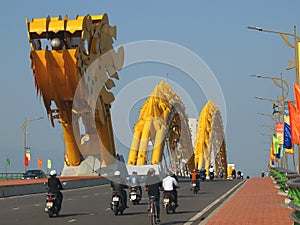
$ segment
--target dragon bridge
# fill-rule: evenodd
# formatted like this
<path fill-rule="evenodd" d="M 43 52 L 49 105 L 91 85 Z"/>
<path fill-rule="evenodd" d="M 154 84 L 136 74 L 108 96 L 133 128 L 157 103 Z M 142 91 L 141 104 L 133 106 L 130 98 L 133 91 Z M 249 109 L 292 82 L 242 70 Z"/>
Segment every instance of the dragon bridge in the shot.
<path fill-rule="evenodd" d="M 75 20 L 69 20 L 68 16 L 60 17 L 35 18 L 30 21 L 26 19 L 28 31 L 28 38 L 30 43 L 31 49 L 30 53 L 31 63 L 37 95 L 41 97 L 53 127 L 55 118 L 62 126 L 69 166 L 76 166 L 80 165 L 84 158 L 84 154 L 100 154 L 102 165 L 108 165 L 114 162 L 115 154 L 115 146 L 113 136 L 113 131 L 111 122 L 110 105 L 114 100 L 114 95 L 108 91 L 116 85 L 111 78 L 118 79 L 117 71 L 121 69 L 123 62 L 124 53 L 122 47 L 115 52 L 112 45 L 116 36 L 116 27 L 109 25 L 107 14 L 92 16 L 77 16 Z M 87 99 L 86 95 L 78 96 L 87 105 L 78 112 L 74 107 L 74 97 L 80 80 L 86 76 L 85 74 L 89 67 L 97 60 L 106 54 L 106 56 L 96 71 L 96 77 L 85 79 L 84 83 L 87 87 L 88 91 L 92 92 L 94 86 L 101 86 L 101 90 L 96 98 L 96 102 L 94 107 Z M 82 136 L 86 137 L 90 140 L 100 140 L 101 144 L 90 152 L 93 147 L 93 141 L 80 143 Z M 79 120 L 80 118 L 85 127 L 85 134 L 80 134 Z M 91 116 L 94 120 L 94 125 L 89 125 Z"/>
<path fill-rule="evenodd" d="M 129 166 L 135 166 L 154 165 L 166 163 L 166 167 L 179 171 L 193 170 L 195 168 L 199 170 L 204 167 L 208 170 L 212 164 L 217 172 L 221 167 L 227 177 L 227 169 L 226 150 L 221 113 L 212 100 L 209 100 L 201 112 L 198 122 L 198 128 L 194 152 L 193 150 L 190 131 L 184 106 L 179 97 L 171 88 L 168 84 L 163 82 L 157 85 L 141 109 L 139 118 L 134 128 L 134 133 L 127 164 Z M 184 167 L 185 162 L 188 168 Z"/>
<path fill-rule="evenodd" d="M 179 168 L 185 161 L 190 169 L 194 168 L 194 161 L 190 130 L 189 129 L 187 117 L 185 113 L 185 108 L 179 97 L 171 88 L 168 83 L 162 81 L 157 85 L 144 104 L 140 111 L 139 118 L 134 128 L 134 133 L 131 146 L 127 164 L 129 166 L 134 166 L 153 165 L 165 163 L 167 168 Z"/>
<path fill-rule="evenodd" d="M 198 122 L 198 127 L 196 140 L 194 153 L 195 155 L 195 165 L 198 170 L 204 168 L 208 171 L 209 167 L 212 165 L 217 173 L 221 167 L 224 172 L 226 178 L 227 176 L 227 164 L 226 149 L 224 131 L 221 113 L 218 108 L 212 100 L 209 100 L 202 110 Z"/>

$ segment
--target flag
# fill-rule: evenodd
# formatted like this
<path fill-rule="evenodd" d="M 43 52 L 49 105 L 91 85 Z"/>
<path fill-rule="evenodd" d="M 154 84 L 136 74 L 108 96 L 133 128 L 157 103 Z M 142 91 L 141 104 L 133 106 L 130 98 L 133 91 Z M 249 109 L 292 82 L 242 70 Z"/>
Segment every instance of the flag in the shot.
<path fill-rule="evenodd" d="M 42 166 L 42 160 L 39 158 L 37 159 L 38 163 L 38 168 L 41 168 Z"/>
<path fill-rule="evenodd" d="M 51 164 L 51 160 L 49 158 L 47 161 L 47 168 L 50 169 L 51 169 L 52 165 Z"/>
<path fill-rule="evenodd" d="M 284 138 L 283 134 L 284 128 L 284 123 L 282 122 L 276 122 L 276 136 L 278 139 L 278 144 L 283 145 L 284 143 Z"/>
<path fill-rule="evenodd" d="M 294 105 L 289 101 L 288 100 L 288 105 L 290 121 L 290 128 L 291 134 L 292 144 L 300 144 L 300 134 L 299 125 L 300 120 L 299 117 L 299 113 Z"/>
<path fill-rule="evenodd" d="M 29 165 L 28 157 L 26 155 L 24 158 L 24 165 L 27 166 Z"/>
<path fill-rule="evenodd" d="M 273 139 L 273 154 L 276 155 L 277 155 L 279 151 L 278 144 L 278 139 L 274 134 Z"/>
<path fill-rule="evenodd" d="M 10 160 L 6 155 L 6 166 L 10 166 Z"/>
<path fill-rule="evenodd" d="M 290 121 L 289 116 L 288 105 L 286 101 L 284 103 L 284 142 L 283 147 L 286 153 L 289 154 L 293 154 L 293 147 L 291 138 Z"/>
<path fill-rule="evenodd" d="M 300 86 L 298 84 L 294 83 L 294 95 L 296 103 L 296 108 L 299 112 L 300 110 Z"/>

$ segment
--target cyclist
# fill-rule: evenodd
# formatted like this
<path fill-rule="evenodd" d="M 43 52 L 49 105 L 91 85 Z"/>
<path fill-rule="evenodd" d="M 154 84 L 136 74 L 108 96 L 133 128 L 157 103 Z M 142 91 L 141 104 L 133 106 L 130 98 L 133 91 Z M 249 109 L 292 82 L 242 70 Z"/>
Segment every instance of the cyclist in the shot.
<path fill-rule="evenodd" d="M 155 170 L 152 168 L 151 167 L 148 171 L 147 176 L 145 182 L 145 191 L 147 191 L 149 199 L 150 201 L 150 197 L 153 196 L 155 197 L 155 202 L 157 214 L 157 222 L 160 222 L 160 204 L 159 206 L 160 198 L 160 190 L 162 190 L 162 182 L 158 176 L 156 175 L 155 174 Z M 149 211 L 149 208 L 148 209 Z"/>

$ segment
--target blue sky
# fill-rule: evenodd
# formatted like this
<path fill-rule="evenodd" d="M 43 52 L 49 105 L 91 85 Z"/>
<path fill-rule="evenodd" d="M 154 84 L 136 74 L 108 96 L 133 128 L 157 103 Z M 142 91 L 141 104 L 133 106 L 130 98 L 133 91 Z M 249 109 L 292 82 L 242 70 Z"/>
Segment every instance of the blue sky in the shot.
<path fill-rule="evenodd" d="M 40 157 L 45 162 L 50 157 L 54 166 L 60 170 L 62 166 L 64 149 L 61 126 L 57 125 L 53 128 L 48 120 L 43 104 L 36 96 L 29 56 L 30 48 L 27 37 L 26 16 L 30 19 L 40 17 L 64 15 L 68 15 L 70 19 L 78 15 L 107 13 L 111 24 L 117 26 L 117 39 L 114 46 L 122 45 L 132 42 L 146 40 L 158 40 L 172 42 L 189 49 L 200 57 L 208 65 L 215 75 L 223 91 L 227 111 L 226 136 L 228 162 L 233 163 L 247 175 L 254 176 L 259 176 L 260 171 L 266 169 L 268 160 L 267 143 L 271 141 L 267 136 L 263 136 L 258 133 L 270 133 L 268 128 L 260 126 L 260 124 L 273 125 L 273 121 L 267 117 L 260 117 L 258 113 L 272 113 L 272 106 L 270 102 L 256 100 L 253 96 L 261 96 L 267 98 L 275 98 L 281 94 L 280 89 L 275 86 L 271 80 L 250 78 L 250 74 L 257 74 L 276 77 L 282 72 L 285 79 L 292 85 L 295 80 L 295 70 L 286 71 L 288 60 L 294 58 L 294 50 L 286 46 L 279 35 L 248 30 L 246 26 L 260 26 L 267 29 L 292 33 L 294 24 L 300 28 L 300 2 L 272 0 L 262 1 L 257 0 L 247 1 L 170 1 L 93 1 L 89 0 L 81 1 L 36 0 L 34 1 L 7 1 L 0 10 L 1 48 L 0 60 L 1 64 L 0 89 L 1 93 L 0 98 L 1 105 L 0 118 L 0 172 L 5 172 L 5 157 L 9 156 L 11 163 L 8 172 L 21 172 L 23 168 L 23 136 L 21 125 L 25 118 L 30 119 L 43 116 L 43 120 L 33 121 L 28 128 L 27 142 L 32 149 L 33 167 L 37 167 L 36 158 Z M 152 69 L 149 64 L 144 67 L 136 67 L 133 71 L 129 68 L 119 73 L 120 79 L 116 85 L 123 86 L 137 78 L 139 74 L 149 75 L 158 74 L 162 76 L 168 74 L 169 79 L 181 82 L 182 86 L 189 90 L 188 82 L 184 80 L 176 80 L 177 70 L 164 66 Z M 202 93 L 192 93 L 193 98 L 197 98 L 199 114 L 206 101 Z M 291 88 L 289 97 L 293 99 L 293 92 Z"/>

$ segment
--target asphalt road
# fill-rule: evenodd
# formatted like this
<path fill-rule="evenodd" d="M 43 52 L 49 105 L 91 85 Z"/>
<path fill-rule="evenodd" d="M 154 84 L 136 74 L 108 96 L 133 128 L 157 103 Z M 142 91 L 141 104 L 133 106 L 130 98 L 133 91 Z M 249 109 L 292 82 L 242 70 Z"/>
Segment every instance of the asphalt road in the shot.
<path fill-rule="evenodd" d="M 128 201 L 129 209 L 124 210 L 124 215 L 115 216 L 110 208 L 111 189 L 109 185 L 103 185 L 94 187 L 69 190 L 63 191 L 64 199 L 62 209 L 59 217 L 49 218 L 44 210 L 46 194 L 39 194 L 22 196 L 5 198 L 0 199 L 0 225 L 40 225 L 38 224 L 48 225 L 52 224 L 59 225 L 73 224 L 92 225 L 96 224 L 115 225 L 134 225 L 149 224 L 150 222 L 147 211 L 147 199 L 145 193 L 139 205 L 133 205 Z M 183 224 L 185 225 L 198 224 L 203 220 L 218 206 L 229 197 L 229 195 L 223 196 L 234 187 L 237 187 L 241 180 L 218 180 L 201 182 L 201 189 L 199 193 L 195 195 L 190 191 L 190 182 L 186 179 L 180 179 L 180 189 L 178 189 L 178 198 L 179 206 L 175 214 L 167 214 L 162 206 L 161 209 L 161 224 L 166 225 L 177 224 L 175 225 Z"/>

